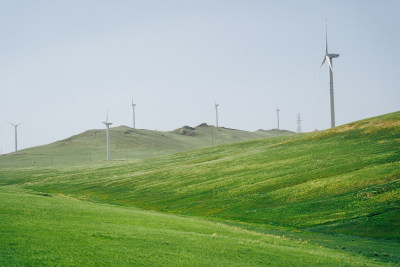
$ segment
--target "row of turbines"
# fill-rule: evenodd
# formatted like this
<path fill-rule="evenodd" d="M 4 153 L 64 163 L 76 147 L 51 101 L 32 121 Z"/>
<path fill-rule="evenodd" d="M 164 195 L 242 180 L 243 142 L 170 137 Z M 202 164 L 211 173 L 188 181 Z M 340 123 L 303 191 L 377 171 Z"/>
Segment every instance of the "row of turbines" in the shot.
<path fill-rule="evenodd" d="M 333 65 L 332 58 L 338 58 L 340 54 L 333 54 L 328 52 L 328 39 L 327 22 L 326 18 L 326 35 L 325 54 L 322 62 L 317 72 L 321 69 L 325 62 L 328 62 L 329 66 L 329 72 L 330 94 L 330 106 L 331 128 L 335 128 L 335 118 L 334 97 L 333 74 Z M 108 121 L 108 111 L 107 114 L 106 121 L 102 123 L 106 126 L 107 144 L 107 160 L 110 160 L 110 142 L 109 140 L 110 136 L 109 132 L 109 128 L 112 123 Z M 10 122 L 11 125 L 14 126 L 15 132 L 15 154 L 18 154 L 17 137 L 17 127 L 22 123 L 14 124 Z M 132 100 L 133 122 L 133 128 L 136 129 L 135 116 L 135 109 L 137 105 L 133 102 L 133 98 Z M 298 114 L 297 123 L 297 132 L 300 133 L 302 132 L 301 121 L 300 114 Z M 218 120 L 218 110 L 219 104 L 215 103 L 216 121 L 216 127 L 219 127 Z M 277 114 L 277 129 L 280 130 L 279 119 L 279 114 L 280 110 L 278 106 L 276 110 Z M 314 79 L 317 77 L 314 75 Z"/>
<path fill-rule="evenodd" d="M 333 65 L 332 58 L 338 58 L 340 54 L 333 54 L 328 52 L 328 41 L 327 20 L 326 16 L 326 33 L 325 54 L 323 60 L 317 72 L 321 69 L 325 62 L 328 62 L 329 66 L 329 70 L 330 92 L 330 106 L 331 128 L 335 128 L 335 118 L 334 97 L 333 74 Z M 102 123 L 106 125 L 107 137 L 107 160 L 110 160 L 110 156 L 109 127 L 112 123 L 108 122 L 108 112 L 107 114 L 107 118 L 105 122 Z M 296 121 L 297 125 L 297 132 L 301 134 L 302 130 L 300 114 L 298 112 L 298 116 Z M 133 103 L 133 99 L 132 98 L 133 120 L 133 128 L 136 129 L 135 120 L 135 108 L 137 104 Z M 219 104 L 215 103 L 216 121 L 216 127 L 219 127 L 218 120 L 218 110 Z M 281 129 L 280 128 L 279 114 L 280 110 L 278 106 L 276 110 L 277 114 L 277 130 Z M 313 78 L 316 79 L 316 73 Z"/>
<path fill-rule="evenodd" d="M 109 137 L 110 139 L 109 129 L 112 124 L 112 122 L 108 122 L 108 111 L 107 114 L 106 119 L 103 123 L 106 127 L 107 147 L 107 160 L 110 160 L 110 144 Z M 8 123 L 14 127 L 15 141 L 15 154 L 18 154 L 18 143 L 17 145 L 18 139 L 18 126 L 22 123 L 14 124 L 10 122 Z M 302 132 L 300 114 L 298 114 L 297 124 L 298 124 L 297 130 L 298 134 Z M 134 104 L 132 100 L 133 116 L 133 129 L 136 129 L 135 120 L 135 108 L 137 104 Z M 219 104 L 215 103 L 216 121 L 216 127 L 219 127 L 218 118 L 218 110 Z M 276 109 L 277 115 L 277 127 L 278 131 L 280 129 L 279 122 L 279 115 L 280 109 L 278 108 Z"/>
<path fill-rule="evenodd" d="M 112 126 L 112 122 L 108 122 L 108 111 L 107 113 L 106 119 L 103 123 L 106 127 L 107 147 L 107 160 L 110 160 L 110 136 L 109 129 L 111 124 Z M 135 109 L 137 105 L 133 102 L 133 98 L 132 100 L 132 106 L 133 124 L 133 129 L 136 129 L 135 120 Z M 296 121 L 297 123 L 297 132 L 300 133 L 302 132 L 300 113 L 298 113 L 298 117 Z M 214 108 L 215 106 L 216 123 L 216 127 L 218 128 L 219 127 L 218 116 L 218 110 L 219 104 L 215 103 Z M 279 114 L 280 110 L 278 106 L 276 110 L 277 114 L 277 128 L 279 131 L 280 127 Z"/>

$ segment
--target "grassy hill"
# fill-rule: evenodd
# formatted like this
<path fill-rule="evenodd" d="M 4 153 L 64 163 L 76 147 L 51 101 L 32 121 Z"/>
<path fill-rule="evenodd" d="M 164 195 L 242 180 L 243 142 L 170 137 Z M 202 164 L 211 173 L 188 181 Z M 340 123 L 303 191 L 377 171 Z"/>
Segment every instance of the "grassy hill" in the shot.
<path fill-rule="evenodd" d="M 210 216 L 249 223 L 301 228 L 323 229 L 329 231 L 367 236 L 378 236 L 388 238 L 400 238 L 399 216 L 400 156 L 399 148 L 400 128 L 399 112 L 377 118 L 361 121 L 322 132 L 265 139 L 225 145 L 151 159 L 129 164 L 92 169 L 76 170 L 47 178 L 45 184 L 40 181 L 32 187 L 38 190 L 54 193 L 59 192 L 106 202 L 176 213 L 200 216 Z"/>
<path fill-rule="evenodd" d="M 128 160 L 134 160 L 159 156 L 222 144 L 262 138 L 293 134 L 294 133 L 286 130 L 260 130 L 253 132 L 210 126 L 204 123 L 196 127 L 185 126 L 170 132 L 166 132 L 151 130 L 134 129 L 126 126 L 122 126 L 110 128 L 110 143 L 111 159 L 115 161 Z M 26 149 L 19 151 L 19 155 L 12 154 L 0 156 L 0 167 L 29 167 L 33 165 L 42 167 L 47 166 L 65 166 L 88 165 L 98 165 L 99 161 L 106 160 L 106 130 L 90 130 L 63 140 L 58 141 L 50 144 Z"/>
<path fill-rule="evenodd" d="M 54 196 L 32 192 L 13 187 L 0 187 L 0 266 L 157 266 L 272 266 L 276 265 L 295 266 L 308 266 L 312 265 L 329 266 L 344 266 L 352 264 L 360 266 L 373 265 L 374 261 L 364 256 L 292 240 L 278 235 L 262 234 L 226 225 L 198 219 L 171 215 L 131 208 L 85 202 L 63 196 Z"/>
<path fill-rule="evenodd" d="M 400 265 L 400 149 L 400 111 L 389 114 L 356 122 L 322 132 L 276 137 L 222 145 L 128 163 L 121 162 L 110 165 L 68 169 L 55 169 L 35 168 L 15 170 L 0 169 L 0 186 L 8 192 L 9 188 L 53 197 L 40 196 L 40 201 L 60 201 L 62 195 L 79 201 L 73 202 L 84 207 L 88 201 L 100 209 L 110 204 L 122 209 L 138 208 L 176 218 L 187 216 L 199 223 L 199 230 L 205 221 L 231 227 L 239 231 L 249 230 L 249 234 L 261 235 L 254 240 L 266 246 L 267 242 L 262 238 L 276 236 L 288 242 L 282 250 L 270 253 L 278 257 L 264 264 L 281 265 L 358 265 L 380 265 L 388 263 Z M 257 253 L 255 248 L 237 249 L 240 242 L 237 238 L 234 244 L 223 244 L 236 252 L 231 254 L 233 261 L 222 265 L 235 264 L 237 257 L 246 251 L 256 259 L 264 257 Z M 20 195 L 3 196 L 11 202 L 1 208 L 8 210 Z M 280 246 L 272 245 L 261 250 L 267 254 Z M 312 246 L 303 254 L 293 248 Z M 250 256 L 244 265 L 258 265 Z M 330 251 L 336 256 L 324 262 Z M 203 249 L 191 251 L 198 256 Z M 100 212 L 98 220 L 106 214 Z M 169 232 L 160 226 L 162 233 Z M 30 209 L 29 204 L 24 204 L 25 209 Z M 228 234 L 223 239 L 229 243 Z M 237 261 L 237 266 L 244 263 Z M 17 200 L 26 203 L 30 201 Z"/>

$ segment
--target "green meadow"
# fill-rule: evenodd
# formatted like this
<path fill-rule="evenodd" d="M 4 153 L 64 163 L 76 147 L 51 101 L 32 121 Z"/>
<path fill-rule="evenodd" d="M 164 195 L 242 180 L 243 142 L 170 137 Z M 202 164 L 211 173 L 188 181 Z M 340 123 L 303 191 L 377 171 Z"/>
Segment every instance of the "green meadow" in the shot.
<path fill-rule="evenodd" d="M 356 253 L 348 253 L 297 241 L 277 235 L 265 234 L 245 230 L 241 228 L 199 219 L 141 210 L 136 208 L 115 206 L 82 201 L 64 196 L 53 196 L 11 188 L 0 190 L 1 223 L 0 252 L 1 252 L 0 265 L 5 266 L 13 265 L 18 266 L 68 265 L 113 266 L 129 265 L 142 266 L 203 266 L 300 265 L 309 266 L 314 264 L 323 265 L 349 265 L 353 263 L 360 266 L 375 263 L 369 259 Z"/>
<path fill-rule="evenodd" d="M 0 162 L 0 265 L 74 265 L 211 266 L 218 265 L 251 266 L 255 265 L 280 266 L 363 266 L 400 265 L 400 111 L 318 132 L 280 136 L 240 142 L 202 146 L 194 150 L 165 152 L 155 156 L 144 156 L 134 160 L 95 161 L 90 164 L 79 164 L 71 159 L 68 164 L 38 165 L 10 162 L 14 156 L 15 162 L 26 155 L 1 157 Z M 46 155 L 58 143 L 41 148 Z M 78 153 L 66 153 L 65 157 L 72 157 Z"/>
<path fill-rule="evenodd" d="M 253 132 L 211 126 L 203 123 L 195 127 L 184 126 L 173 131 L 166 132 L 153 130 L 133 129 L 126 126 L 122 126 L 110 128 L 110 142 L 111 158 L 114 162 L 125 161 L 129 161 L 160 156 L 228 143 L 285 135 L 290 135 L 294 132 L 274 129 L 270 130 L 260 130 Z M 93 166 L 104 165 L 107 156 L 106 147 L 106 130 L 93 129 L 70 137 L 66 139 L 49 144 L 26 149 L 19 151 L 18 156 L 11 153 L 0 157 L 0 168 L 21 168 L 34 167 L 38 168 L 82 166 Z"/>

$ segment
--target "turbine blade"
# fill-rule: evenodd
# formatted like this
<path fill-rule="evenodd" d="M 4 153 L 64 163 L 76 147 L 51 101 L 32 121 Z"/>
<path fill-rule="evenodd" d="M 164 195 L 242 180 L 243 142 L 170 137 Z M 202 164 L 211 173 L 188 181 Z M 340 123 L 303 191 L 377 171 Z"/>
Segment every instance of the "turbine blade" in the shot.
<path fill-rule="evenodd" d="M 333 73 L 333 70 L 330 60 L 328 56 L 326 56 L 326 58 L 328 62 L 330 68 Z"/>
<path fill-rule="evenodd" d="M 328 42 L 327 27 L 327 14 L 326 16 L 326 56 L 328 53 Z"/>
<path fill-rule="evenodd" d="M 324 64 L 327 58 L 327 56 L 325 56 L 319 68 L 320 69 Z"/>
<path fill-rule="evenodd" d="M 326 60 L 326 55 L 323 59 L 323 60 L 320 66 L 316 72 L 315 73 L 313 77 L 313 79 L 315 79 L 319 71 L 324 64 Z"/>

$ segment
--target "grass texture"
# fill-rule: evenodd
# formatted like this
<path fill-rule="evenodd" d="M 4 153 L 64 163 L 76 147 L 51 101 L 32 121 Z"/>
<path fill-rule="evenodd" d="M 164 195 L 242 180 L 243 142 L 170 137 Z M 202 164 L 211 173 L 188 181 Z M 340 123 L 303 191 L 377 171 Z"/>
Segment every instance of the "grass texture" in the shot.
<path fill-rule="evenodd" d="M 250 265 L 373 265 L 400 264 L 400 132 L 400 111 L 356 122 L 325 131 L 285 136 L 228 144 L 130 162 L 119 162 L 77 167 L 54 167 L 0 168 L 0 186 L 2 194 L 2 210 L 1 229 L 9 229 L 19 217 L 22 223 L 7 237 L 3 232 L 2 249 L 12 262 L 26 253 L 25 263 L 31 261 L 35 250 L 56 250 L 57 236 L 68 240 L 63 243 L 67 251 L 79 243 L 90 246 L 87 253 L 96 253 L 95 244 L 105 248 L 110 240 L 103 244 L 90 235 L 98 233 L 117 238 L 114 249 L 120 247 L 126 254 L 125 245 L 144 242 L 140 250 L 145 255 L 143 259 L 129 258 L 138 265 L 191 265 L 196 262 L 200 265 Z M 21 233 L 20 242 L 26 246 L 26 240 L 38 238 L 42 218 L 52 218 L 60 223 L 60 228 L 52 234 L 43 234 L 49 242 L 12 250 L 7 245 L 14 233 Z M 180 224 L 175 242 L 178 251 L 162 254 L 163 248 L 151 243 L 156 240 L 172 240 L 167 229 Z M 138 235 L 134 227 L 153 229 L 161 233 L 124 240 L 124 236 Z M 118 235 L 112 231 L 121 219 L 128 225 L 135 225 L 135 215 L 146 219 L 130 229 L 124 227 Z M 54 255 L 38 263 L 82 265 L 86 262 L 65 262 Z M 90 219 L 83 218 L 79 225 L 80 215 L 76 215 L 76 222 L 65 214 L 81 213 L 85 208 L 94 210 Z M 208 245 L 209 238 L 219 236 L 221 226 L 228 232 L 219 245 Z M 75 235 L 68 244 L 69 227 L 91 233 Z M 105 264 L 114 265 L 127 264 L 116 253 L 107 257 L 116 261 Z M 205 235 L 196 235 L 197 241 L 189 242 L 192 237 L 184 232 L 191 227 L 198 229 L 186 231 Z M 240 233 L 246 235 L 243 240 L 229 238 Z M 53 202 L 61 207 L 42 209 Z M 95 231 L 96 227 L 106 227 L 106 233 Z M 71 258 L 82 259 L 86 257 L 78 252 L 70 252 L 79 254 Z M 95 260 L 102 261 L 103 255 L 95 254 Z M 36 227 L 28 228 L 34 220 L 38 220 Z M 243 250 L 237 247 L 244 244 L 250 246 Z M 156 262 L 147 261 L 150 254 Z M 243 251 L 249 254 L 240 260 Z M 171 223 L 161 223 L 161 217 Z"/>

